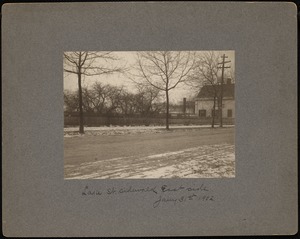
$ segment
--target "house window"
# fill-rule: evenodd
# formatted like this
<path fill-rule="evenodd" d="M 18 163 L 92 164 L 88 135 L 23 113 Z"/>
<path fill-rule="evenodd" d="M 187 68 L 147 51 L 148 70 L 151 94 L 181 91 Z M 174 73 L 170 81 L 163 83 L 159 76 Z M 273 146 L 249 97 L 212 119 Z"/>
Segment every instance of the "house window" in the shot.
<path fill-rule="evenodd" d="M 227 117 L 230 118 L 232 117 L 232 110 L 230 109 L 228 109 L 227 113 Z"/>
<path fill-rule="evenodd" d="M 206 117 L 206 110 L 199 110 L 199 117 Z"/>
<path fill-rule="evenodd" d="M 219 110 L 215 109 L 217 110 L 213 110 L 212 108 L 212 114 L 211 112 L 212 117 L 218 118 L 219 116 Z"/>

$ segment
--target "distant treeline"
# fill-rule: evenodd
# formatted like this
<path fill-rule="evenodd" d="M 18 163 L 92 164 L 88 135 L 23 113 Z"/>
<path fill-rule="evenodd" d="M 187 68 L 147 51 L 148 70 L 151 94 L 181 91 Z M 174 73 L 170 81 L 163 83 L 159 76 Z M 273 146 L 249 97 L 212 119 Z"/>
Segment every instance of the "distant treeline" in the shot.
<path fill-rule="evenodd" d="M 133 117 L 139 117 L 143 116 L 152 117 L 165 117 L 166 115 L 165 111 L 166 107 L 166 103 L 162 97 L 159 90 L 152 87 L 141 86 L 136 88 L 137 92 L 135 93 L 130 92 L 122 86 L 114 86 L 97 82 L 95 82 L 91 87 L 87 88 L 86 87 L 82 88 L 82 95 L 83 111 L 85 116 L 118 116 L 125 115 Z M 64 107 L 65 116 L 79 116 L 79 96 L 78 91 L 72 91 L 64 90 Z M 188 116 L 190 114 L 176 113 L 176 117 Z M 178 110 L 178 105 L 170 104 L 170 109 L 175 108 L 174 109 Z M 170 116 L 174 116 L 174 114 L 169 114 Z"/>
<path fill-rule="evenodd" d="M 83 112 L 87 115 L 133 115 L 137 114 L 142 115 L 157 115 L 165 110 L 165 103 L 161 101 L 161 97 L 158 90 L 150 87 L 139 87 L 137 93 L 128 92 L 124 87 L 114 86 L 97 82 L 95 82 L 90 88 L 82 88 L 82 94 Z M 75 112 L 79 112 L 79 96 L 78 91 L 69 91 L 65 90 L 64 92 L 65 114 L 78 114 Z"/>

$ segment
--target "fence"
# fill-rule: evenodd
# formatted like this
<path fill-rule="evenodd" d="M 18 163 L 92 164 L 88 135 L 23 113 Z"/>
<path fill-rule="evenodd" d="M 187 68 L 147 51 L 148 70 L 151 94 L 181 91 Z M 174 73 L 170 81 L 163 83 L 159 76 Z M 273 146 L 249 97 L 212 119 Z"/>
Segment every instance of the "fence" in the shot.
<path fill-rule="evenodd" d="M 112 117 L 106 116 L 98 116 L 94 117 L 90 116 L 86 116 L 84 119 L 84 125 L 89 126 L 97 127 L 98 126 L 107 126 L 111 125 L 126 126 L 146 126 L 153 125 L 157 126 L 164 125 L 166 121 L 165 118 L 159 117 L 133 117 L 117 116 L 119 117 L 113 116 Z M 194 118 L 188 117 L 190 118 L 170 118 L 169 121 L 170 125 L 210 125 L 213 119 L 209 118 Z M 79 117 L 73 116 L 65 116 L 64 121 L 64 126 L 79 126 Z M 234 119 L 232 118 L 223 118 L 223 125 L 234 125 Z M 215 119 L 215 124 L 219 123 L 219 119 Z"/>

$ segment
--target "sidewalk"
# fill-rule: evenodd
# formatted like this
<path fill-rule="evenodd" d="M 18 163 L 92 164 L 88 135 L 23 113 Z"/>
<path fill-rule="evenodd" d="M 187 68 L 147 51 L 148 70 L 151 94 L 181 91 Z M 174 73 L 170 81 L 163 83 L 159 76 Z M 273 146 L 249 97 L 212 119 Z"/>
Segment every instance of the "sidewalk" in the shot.
<path fill-rule="evenodd" d="M 111 127 L 106 126 L 102 126 L 100 127 L 85 127 L 84 130 L 87 131 L 96 131 L 115 130 L 157 130 L 164 129 L 167 127 L 165 126 L 109 126 Z M 211 125 L 170 125 L 170 129 L 183 129 L 202 128 L 211 128 Z M 74 132 L 79 131 L 79 127 L 66 127 L 68 128 L 64 128 L 64 132 Z M 229 127 L 234 127 L 234 125 L 225 125 L 223 126 L 224 128 Z M 218 126 L 215 127 L 218 128 Z"/>

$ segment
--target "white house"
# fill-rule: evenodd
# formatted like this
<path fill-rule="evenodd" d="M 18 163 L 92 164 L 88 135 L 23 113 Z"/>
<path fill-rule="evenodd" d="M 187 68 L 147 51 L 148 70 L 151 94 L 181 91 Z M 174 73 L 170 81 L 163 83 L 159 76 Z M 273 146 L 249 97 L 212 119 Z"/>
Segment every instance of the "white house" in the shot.
<path fill-rule="evenodd" d="M 221 85 L 204 85 L 195 99 L 195 112 L 200 118 L 212 117 L 213 113 L 214 96 L 215 94 L 220 95 L 221 89 Z M 227 79 L 227 80 L 223 85 L 223 91 L 222 110 L 222 114 L 223 118 L 235 118 L 235 99 L 234 92 L 235 84 L 231 83 L 231 79 Z M 216 110 L 215 115 L 217 119 L 219 115 L 218 106 L 218 99 L 216 99 L 216 106 L 215 108 Z"/>

